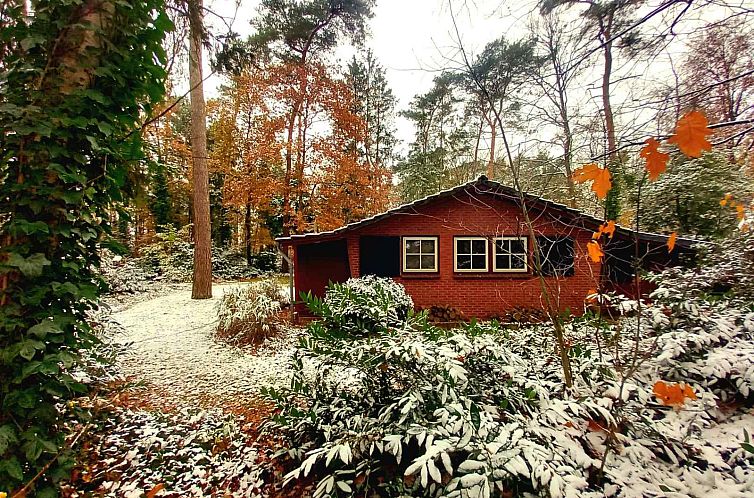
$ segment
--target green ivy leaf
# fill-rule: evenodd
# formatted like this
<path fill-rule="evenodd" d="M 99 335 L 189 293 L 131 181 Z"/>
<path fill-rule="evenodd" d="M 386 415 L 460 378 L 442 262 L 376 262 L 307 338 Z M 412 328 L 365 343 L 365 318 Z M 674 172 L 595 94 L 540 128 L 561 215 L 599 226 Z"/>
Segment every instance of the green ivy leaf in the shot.
<path fill-rule="evenodd" d="M 7 424 L 0 427 L 0 455 L 2 455 L 6 452 L 10 445 L 16 443 L 18 440 L 14 426 Z"/>
<path fill-rule="evenodd" d="M 6 460 L 0 460 L 0 471 L 2 471 L 12 478 L 18 481 L 23 481 L 23 473 L 22 468 L 17 458 L 14 456 Z"/>
<path fill-rule="evenodd" d="M 47 334 L 58 334 L 63 333 L 60 327 L 50 320 L 46 320 L 31 327 L 28 332 L 36 336 L 41 339 L 45 338 Z"/>
<path fill-rule="evenodd" d="M 11 253 L 8 258 L 5 266 L 16 267 L 25 277 L 37 277 L 42 274 L 44 266 L 50 265 L 52 263 L 41 253 L 36 253 L 26 258 L 16 253 Z"/>

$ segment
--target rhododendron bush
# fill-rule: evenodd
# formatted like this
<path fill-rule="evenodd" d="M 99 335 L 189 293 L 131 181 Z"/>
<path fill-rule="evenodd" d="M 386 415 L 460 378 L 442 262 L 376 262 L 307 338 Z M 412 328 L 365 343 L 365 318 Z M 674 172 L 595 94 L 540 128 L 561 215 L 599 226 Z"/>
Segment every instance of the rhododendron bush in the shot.
<path fill-rule="evenodd" d="M 314 479 L 315 496 L 424 496 L 477 497 L 518 495 L 526 493 L 549 496 L 643 496 L 667 493 L 702 494 L 712 488 L 727 496 L 747 496 L 754 491 L 751 454 L 744 449 L 744 428 L 754 425 L 754 417 L 743 410 L 751 405 L 754 382 L 754 312 L 746 304 L 719 296 L 713 299 L 696 287 L 696 279 L 654 276 L 658 285 L 650 304 L 603 293 L 592 298 L 618 311 L 620 317 L 612 321 L 591 312 L 566 324 L 575 385 L 565 388 L 553 335 L 545 324 L 508 330 L 495 323 L 473 323 L 459 329 L 443 330 L 430 326 L 423 315 L 410 315 L 405 322 L 381 326 L 376 334 L 344 334 L 333 322 L 312 322 L 293 361 L 294 377 L 290 388 L 266 392 L 278 409 L 265 428 L 285 439 L 278 457 L 290 467 L 286 480 Z M 328 304 L 315 302 L 318 312 Z"/>

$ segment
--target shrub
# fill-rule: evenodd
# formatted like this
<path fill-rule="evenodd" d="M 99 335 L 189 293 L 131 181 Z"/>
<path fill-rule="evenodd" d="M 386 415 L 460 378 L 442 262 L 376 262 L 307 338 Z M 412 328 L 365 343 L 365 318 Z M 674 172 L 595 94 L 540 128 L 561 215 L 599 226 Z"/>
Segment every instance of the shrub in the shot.
<path fill-rule="evenodd" d="M 310 295 L 304 298 L 313 312 L 322 318 L 329 328 L 338 329 L 345 333 L 358 336 L 386 331 L 389 327 L 400 327 L 404 325 L 411 309 L 413 308 L 413 301 L 402 286 L 391 279 L 369 275 L 358 278 L 352 278 L 344 283 L 332 283 L 328 286 L 324 300 L 315 299 Z"/>
<path fill-rule="evenodd" d="M 279 456 L 294 464 L 285 481 L 312 476 L 316 483 L 315 496 L 416 496 L 481 497 L 513 495 L 602 496 L 610 489 L 648 490 L 660 495 L 683 466 L 690 471 L 685 480 L 709 467 L 709 455 L 716 450 L 724 460 L 724 475 L 736 467 L 735 485 L 744 489 L 751 476 L 745 454 L 717 450 L 699 432 L 721 414 L 715 402 L 751 392 L 751 346 L 754 312 L 717 303 L 681 302 L 674 291 L 660 286 L 651 305 L 623 299 L 616 308 L 625 314 L 615 322 L 601 324 L 600 335 L 610 340 L 609 350 L 597 339 L 593 319 L 585 318 L 566 323 L 575 385 L 565 389 L 549 324 L 525 326 L 514 332 L 499 329 L 496 324 L 473 323 L 445 332 L 427 323 L 426 315 L 410 316 L 399 327 L 380 327 L 381 334 L 368 334 L 356 340 L 333 318 L 311 323 L 294 358 L 291 388 L 264 392 L 277 408 L 264 429 L 285 439 Z M 683 382 L 696 394 L 687 400 L 689 411 L 671 410 L 653 395 L 653 386 L 657 382 Z M 338 308 L 319 303 L 326 313 L 362 308 L 363 295 L 356 293 L 355 302 L 349 303 L 347 291 L 338 287 Z M 622 378 L 634 349 L 639 352 L 636 370 Z M 690 321 L 676 320 L 673 313 L 683 307 L 692 317 Z M 651 470 L 637 472 L 636 461 Z M 727 350 L 728 346 L 742 349 L 739 355 Z M 728 365 L 724 359 L 737 358 Z"/>
<path fill-rule="evenodd" d="M 218 305 L 218 323 L 216 331 L 217 335 L 231 342 L 240 344 L 259 343 L 273 335 L 279 330 L 280 326 L 276 319 L 285 301 L 278 284 L 271 280 L 265 280 L 245 286 L 241 286 L 225 291 Z"/>

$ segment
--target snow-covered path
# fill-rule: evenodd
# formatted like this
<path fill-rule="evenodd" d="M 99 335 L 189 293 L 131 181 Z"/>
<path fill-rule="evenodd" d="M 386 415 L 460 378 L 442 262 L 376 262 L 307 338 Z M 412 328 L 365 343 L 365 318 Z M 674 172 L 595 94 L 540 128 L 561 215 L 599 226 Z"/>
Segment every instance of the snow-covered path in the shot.
<path fill-rule="evenodd" d="M 274 339 L 253 354 L 215 340 L 212 334 L 216 321 L 216 307 L 226 285 L 213 285 L 213 299 L 192 300 L 190 286 L 181 287 L 165 295 L 137 303 L 126 309 L 114 313 L 111 317 L 125 329 L 114 338 L 119 343 L 131 343 L 127 352 L 119 357 L 118 362 L 122 373 L 138 381 L 144 381 L 150 389 L 180 405 L 197 404 L 205 406 L 228 400 L 237 401 L 253 397 L 263 386 L 287 383 L 287 371 L 291 352 L 290 341 Z"/>

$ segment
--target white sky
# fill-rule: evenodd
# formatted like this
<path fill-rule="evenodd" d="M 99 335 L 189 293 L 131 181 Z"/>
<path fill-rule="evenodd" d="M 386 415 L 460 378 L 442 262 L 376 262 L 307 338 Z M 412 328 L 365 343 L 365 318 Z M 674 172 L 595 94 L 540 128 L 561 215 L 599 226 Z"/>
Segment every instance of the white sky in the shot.
<path fill-rule="evenodd" d="M 441 68 L 447 68 L 450 63 L 446 58 L 452 55 L 457 44 L 447 0 L 377 0 L 373 18 L 369 21 L 370 35 L 365 45 L 372 49 L 380 64 L 385 67 L 388 81 L 398 100 L 398 110 L 406 109 L 413 97 L 430 89 L 433 78 Z M 488 42 L 498 38 L 504 33 L 515 39 L 524 33 L 523 25 L 525 16 L 531 11 L 533 3 L 527 0 L 517 3 L 520 7 L 513 13 L 509 7 L 501 6 L 499 0 L 469 1 L 469 8 L 474 10 L 473 20 L 467 13 L 460 15 L 457 19 L 464 45 L 470 52 L 478 52 Z M 245 36 L 252 32 L 249 21 L 256 15 L 258 0 L 243 0 L 233 23 L 233 30 Z M 398 138 L 403 142 L 402 150 L 413 138 L 414 131 L 410 121 L 397 116 L 396 122 Z M 224 16 L 232 17 L 235 10 L 235 0 L 216 0 L 207 3 L 212 10 Z M 216 95 L 218 86 L 224 81 L 220 76 L 209 78 L 205 84 L 205 92 L 208 97 Z M 345 64 L 354 52 L 351 47 L 342 47 L 335 54 L 340 63 Z M 452 2 L 457 10 L 462 3 L 457 0 Z M 217 29 L 224 29 L 221 24 L 215 23 Z"/>
<path fill-rule="evenodd" d="M 398 111 L 406 109 L 414 96 L 426 92 L 440 69 L 458 66 L 457 41 L 447 0 L 377 0 L 373 18 L 369 21 L 370 35 L 366 43 L 386 70 L 388 81 L 398 100 Z M 463 46 L 470 54 L 479 53 L 485 44 L 502 36 L 515 40 L 527 33 L 526 21 L 536 10 L 536 0 L 452 0 Z M 611 92 L 618 121 L 622 119 L 628 134 L 656 133 L 669 130 L 654 130 L 651 121 L 645 122 L 634 104 L 647 101 L 649 90 L 671 80 L 672 75 L 667 52 L 651 62 L 633 63 L 616 50 L 614 84 Z M 601 106 L 599 80 L 602 69 L 602 60 L 596 55 L 588 64 L 587 71 L 571 92 L 571 101 L 584 116 L 597 116 Z M 236 14 L 232 29 L 245 37 L 251 33 L 250 20 L 255 17 L 259 0 L 241 0 L 241 5 Z M 694 3 L 676 30 L 694 31 L 702 22 L 710 22 L 716 10 Z M 414 135 L 413 126 L 407 119 L 396 117 L 397 136 L 402 142 L 399 151 L 405 152 Z M 235 11 L 235 0 L 206 0 L 209 8 L 221 15 L 231 18 Z M 206 80 L 205 91 L 208 97 L 216 95 L 218 86 L 223 82 L 222 77 L 214 76 Z M 350 47 L 341 47 L 336 51 L 335 58 L 343 66 L 355 51 Z M 684 49 L 683 40 L 676 40 L 670 47 L 677 57 Z M 659 4 L 660 0 L 650 0 L 639 11 L 640 16 Z M 655 26 L 669 24 L 675 14 L 668 10 L 665 21 L 655 17 Z M 228 29 L 208 16 L 204 18 L 220 32 Z M 582 9 L 574 8 L 565 14 L 575 18 Z M 651 23 L 644 26 L 645 31 L 653 29 Z M 621 105 L 626 105 L 626 114 L 621 114 Z M 599 46 L 595 39 L 591 46 Z M 543 131 L 535 128 L 534 133 Z"/>

